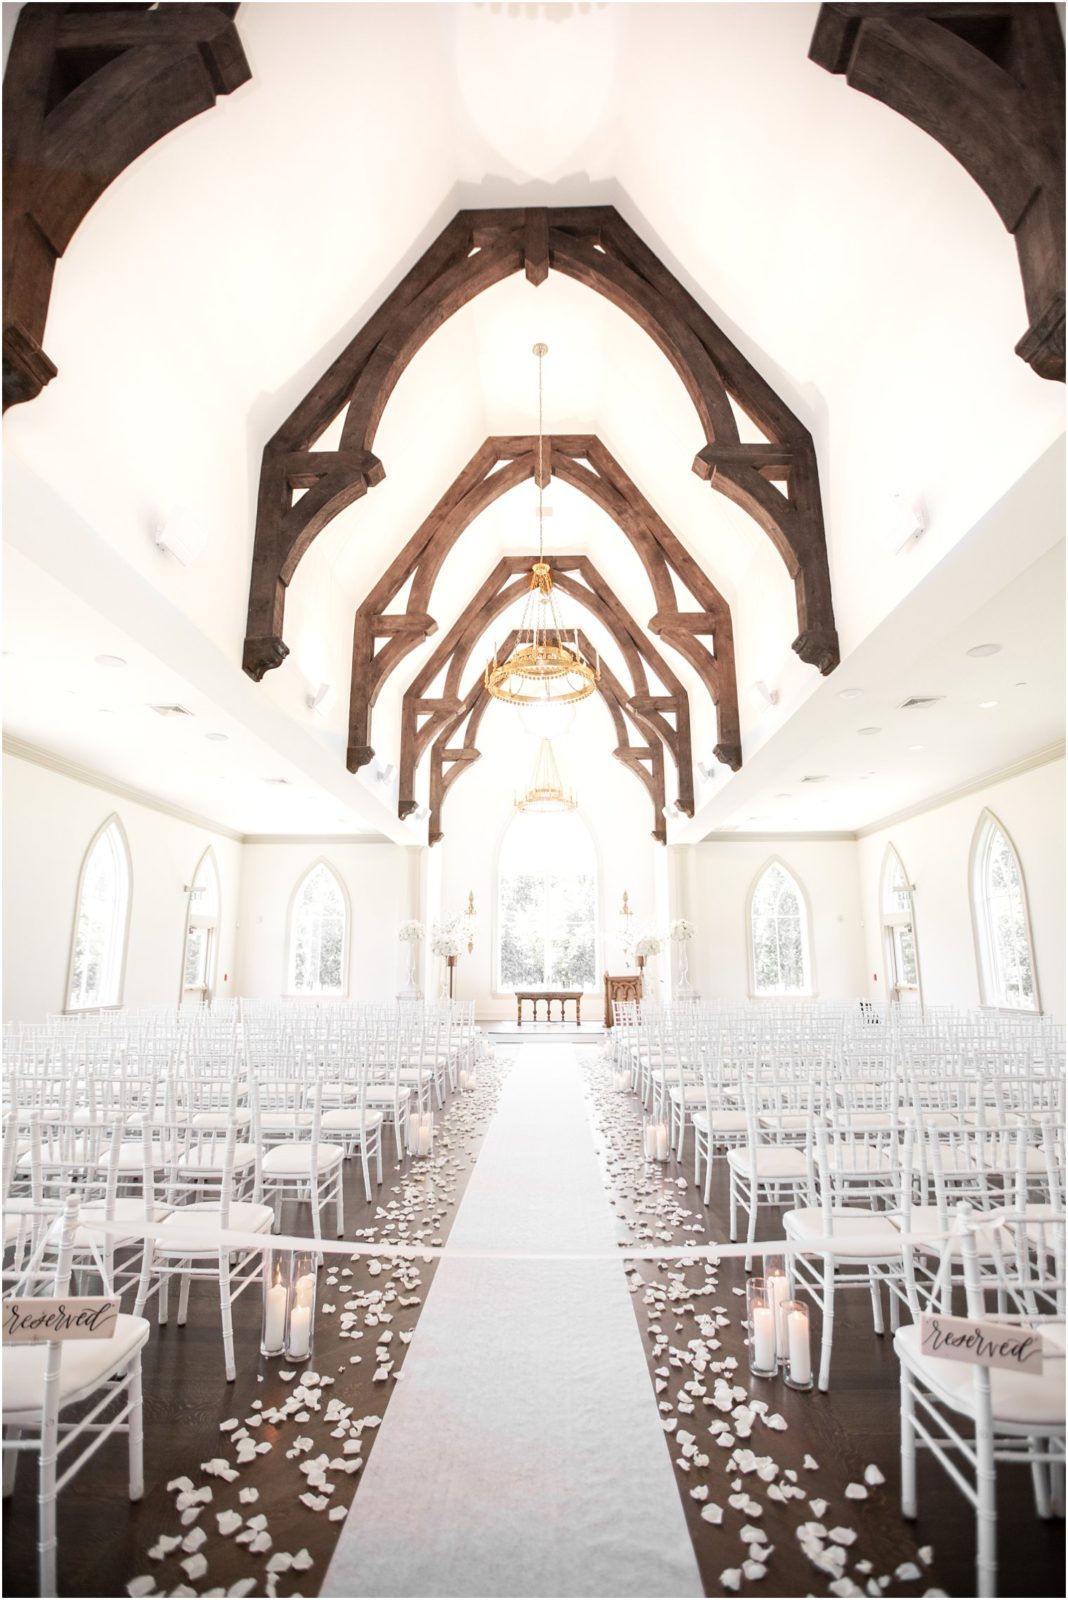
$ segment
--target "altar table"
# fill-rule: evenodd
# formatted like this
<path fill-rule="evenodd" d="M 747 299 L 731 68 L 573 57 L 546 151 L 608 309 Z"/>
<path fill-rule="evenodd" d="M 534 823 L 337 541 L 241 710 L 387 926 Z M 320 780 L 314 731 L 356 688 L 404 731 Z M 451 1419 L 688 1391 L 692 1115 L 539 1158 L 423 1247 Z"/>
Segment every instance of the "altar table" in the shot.
<path fill-rule="evenodd" d="M 582 991 L 571 991 L 538 989 L 531 991 L 516 991 L 517 1015 L 517 1025 L 522 1026 L 523 1017 L 522 1012 L 523 1002 L 528 1000 L 532 1003 L 533 1021 L 537 1022 L 537 1008 L 539 1000 L 546 1000 L 546 1018 L 551 1021 L 551 1005 L 554 1000 L 560 1002 L 560 1021 L 564 1020 L 566 1003 L 574 1001 L 576 1013 L 576 1023 L 581 1025 L 581 1011 Z"/>

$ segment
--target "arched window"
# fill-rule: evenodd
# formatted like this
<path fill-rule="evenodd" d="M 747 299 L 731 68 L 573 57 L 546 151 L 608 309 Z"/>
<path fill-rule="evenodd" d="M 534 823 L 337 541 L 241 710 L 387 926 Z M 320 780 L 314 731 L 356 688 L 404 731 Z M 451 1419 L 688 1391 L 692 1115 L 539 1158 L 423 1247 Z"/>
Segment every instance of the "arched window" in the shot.
<path fill-rule="evenodd" d="M 808 919 L 804 896 L 798 883 L 780 862 L 772 861 L 763 870 L 754 884 L 750 897 L 750 921 L 753 993 L 758 996 L 799 995 L 811 993 Z"/>
<path fill-rule="evenodd" d="M 597 933 L 597 856 L 587 828 L 575 813 L 556 815 L 517 813 L 502 839 L 498 861 L 497 963 L 499 988 L 503 991 L 540 987 L 589 990 L 595 988 Z"/>
<path fill-rule="evenodd" d="M 348 908 L 344 887 L 333 869 L 323 860 L 314 865 L 299 884 L 291 904 L 289 950 L 289 992 L 296 995 L 344 994 L 347 958 Z"/>
<path fill-rule="evenodd" d="M 918 999 L 920 995 L 920 980 L 916 941 L 912 890 L 901 860 L 893 846 L 888 846 L 883 868 L 881 887 L 881 918 L 883 930 L 884 956 L 888 978 L 888 991 L 894 999 Z"/>
<path fill-rule="evenodd" d="M 186 1000 L 205 1000 L 210 998 L 214 987 L 220 908 L 220 890 L 218 873 L 213 850 L 209 847 L 201 857 L 191 886 L 183 956 L 182 997 Z"/>
<path fill-rule="evenodd" d="M 977 827 L 972 854 L 971 890 L 982 1003 L 988 1005 L 1024 1010 L 1038 1010 L 1038 999 L 1025 887 L 1019 860 L 1009 836 L 991 813 L 985 810 Z"/>
<path fill-rule="evenodd" d="M 106 821 L 89 845 L 80 876 L 75 917 L 67 1005 L 70 1011 L 121 1004 L 130 904 L 131 870 L 127 841 L 119 819 L 114 815 Z"/>

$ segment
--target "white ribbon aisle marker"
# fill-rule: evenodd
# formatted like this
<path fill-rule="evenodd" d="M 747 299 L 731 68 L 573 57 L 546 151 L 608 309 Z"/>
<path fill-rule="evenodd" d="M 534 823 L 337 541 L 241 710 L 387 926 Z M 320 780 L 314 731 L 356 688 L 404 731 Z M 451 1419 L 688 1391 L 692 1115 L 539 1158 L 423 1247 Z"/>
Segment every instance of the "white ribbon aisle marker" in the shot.
<path fill-rule="evenodd" d="M 413 1341 L 321 1592 L 327 1596 L 699 1596 L 703 1593 L 614 1233 L 571 1047 L 521 1045 L 421 1315 Z M 452 1247 L 522 1254 L 575 1251 L 603 1257 L 595 1261 L 449 1258 Z"/>

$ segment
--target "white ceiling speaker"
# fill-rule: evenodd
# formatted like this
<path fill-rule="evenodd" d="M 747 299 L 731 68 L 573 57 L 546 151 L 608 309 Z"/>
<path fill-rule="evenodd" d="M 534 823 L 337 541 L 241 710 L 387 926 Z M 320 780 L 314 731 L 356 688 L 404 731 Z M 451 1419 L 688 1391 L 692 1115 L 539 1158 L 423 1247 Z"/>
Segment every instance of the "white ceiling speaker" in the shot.
<path fill-rule="evenodd" d="M 207 543 L 207 533 L 188 510 L 181 507 L 175 507 L 157 532 L 155 541 L 159 549 L 172 555 L 182 566 L 188 566 L 200 556 Z"/>
<path fill-rule="evenodd" d="M 376 759 L 374 766 L 374 774 L 377 781 L 384 784 L 388 784 L 394 775 L 396 768 L 393 763 Z"/>
<path fill-rule="evenodd" d="M 779 698 L 778 691 L 769 688 L 763 680 L 758 680 L 750 687 L 749 696 L 750 703 L 757 711 L 762 712 L 776 704 Z"/>
<path fill-rule="evenodd" d="M 717 769 L 714 762 L 707 764 L 700 762 L 696 762 L 696 770 L 703 780 L 707 782 L 714 782 L 717 777 Z"/>
<path fill-rule="evenodd" d="M 324 703 L 331 690 L 331 683 L 323 682 L 312 692 L 307 693 L 305 697 L 308 710 L 317 711 L 321 708 L 325 709 Z"/>
<path fill-rule="evenodd" d="M 879 540 L 888 554 L 896 554 L 919 540 L 927 530 L 927 514 L 922 500 L 897 491 L 891 495 L 878 532 Z"/>

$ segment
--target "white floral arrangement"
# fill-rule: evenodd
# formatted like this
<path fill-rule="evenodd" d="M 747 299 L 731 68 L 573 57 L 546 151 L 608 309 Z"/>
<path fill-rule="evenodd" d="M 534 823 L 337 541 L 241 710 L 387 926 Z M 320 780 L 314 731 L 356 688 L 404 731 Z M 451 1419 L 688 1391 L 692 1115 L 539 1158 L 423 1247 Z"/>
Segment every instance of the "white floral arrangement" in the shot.
<path fill-rule="evenodd" d="M 669 931 L 669 939 L 674 942 L 689 942 L 695 937 L 696 931 L 695 925 L 687 919 L 679 918 L 672 922 Z"/>
<path fill-rule="evenodd" d="M 638 939 L 634 947 L 636 955 L 644 957 L 657 956 L 661 951 L 661 940 L 656 934 L 647 934 Z"/>
<path fill-rule="evenodd" d="M 399 929 L 398 936 L 399 941 L 406 943 L 420 941 L 423 937 L 423 931 L 422 924 L 417 920 L 410 920 L 403 923 Z"/>
<path fill-rule="evenodd" d="M 431 949 L 434 955 L 444 958 L 454 957 L 460 955 L 460 942 L 455 933 L 460 919 L 455 917 L 444 923 L 433 926 Z"/>

